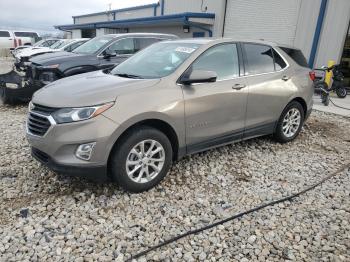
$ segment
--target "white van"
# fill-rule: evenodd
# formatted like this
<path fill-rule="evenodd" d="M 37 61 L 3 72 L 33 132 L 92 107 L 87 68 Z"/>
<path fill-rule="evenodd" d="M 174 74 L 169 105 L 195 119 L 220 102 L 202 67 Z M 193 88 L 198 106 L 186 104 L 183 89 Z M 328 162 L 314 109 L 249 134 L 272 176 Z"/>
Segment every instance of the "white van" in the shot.
<path fill-rule="evenodd" d="M 39 41 L 39 36 L 37 32 L 27 31 L 20 31 L 0 30 L 0 49 L 13 49 L 17 47 L 17 46 L 26 45 L 30 45 L 34 44 L 38 39 Z"/>

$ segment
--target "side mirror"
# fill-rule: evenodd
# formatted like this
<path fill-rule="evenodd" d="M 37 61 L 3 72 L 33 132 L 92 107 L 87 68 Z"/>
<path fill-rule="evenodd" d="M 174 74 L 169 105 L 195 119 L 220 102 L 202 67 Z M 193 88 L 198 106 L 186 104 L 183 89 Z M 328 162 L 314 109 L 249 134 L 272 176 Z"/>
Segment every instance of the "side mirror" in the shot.
<path fill-rule="evenodd" d="M 183 76 L 180 81 L 182 84 L 186 85 L 190 85 L 196 83 L 205 83 L 216 82 L 217 78 L 217 76 L 216 72 L 211 71 L 197 70 L 192 70 L 194 71 L 190 71 Z"/>
<path fill-rule="evenodd" d="M 107 58 L 114 57 L 118 54 L 116 52 L 112 50 L 106 49 L 103 53 L 103 58 Z"/>

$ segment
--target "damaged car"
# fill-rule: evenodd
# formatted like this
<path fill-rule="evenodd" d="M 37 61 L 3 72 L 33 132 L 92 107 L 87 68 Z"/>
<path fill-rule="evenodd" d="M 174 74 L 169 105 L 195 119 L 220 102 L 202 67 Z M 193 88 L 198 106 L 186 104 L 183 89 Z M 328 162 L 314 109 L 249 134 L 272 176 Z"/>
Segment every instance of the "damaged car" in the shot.
<path fill-rule="evenodd" d="M 0 99 L 5 103 L 27 102 L 30 101 L 34 92 L 48 84 L 59 79 L 70 76 L 103 69 L 109 70 L 127 59 L 140 50 L 145 48 L 156 42 L 167 40 L 177 39 L 177 36 L 169 34 L 147 33 L 128 33 L 124 34 L 112 34 L 96 37 L 83 44 L 71 52 L 59 52 L 39 55 L 30 59 L 25 76 L 20 75 L 14 71 L 4 75 L 0 75 Z"/>

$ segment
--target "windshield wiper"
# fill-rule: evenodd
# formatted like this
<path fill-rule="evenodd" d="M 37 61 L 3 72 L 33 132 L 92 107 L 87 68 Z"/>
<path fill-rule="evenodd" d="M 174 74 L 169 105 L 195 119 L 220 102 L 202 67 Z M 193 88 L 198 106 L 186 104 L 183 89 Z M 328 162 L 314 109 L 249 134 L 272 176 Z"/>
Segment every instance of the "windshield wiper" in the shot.
<path fill-rule="evenodd" d="M 142 77 L 137 75 L 128 74 L 124 73 L 117 73 L 119 74 L 114 74 L 120 77 L 130 78 L 135 79 L 142 79 Z"/>

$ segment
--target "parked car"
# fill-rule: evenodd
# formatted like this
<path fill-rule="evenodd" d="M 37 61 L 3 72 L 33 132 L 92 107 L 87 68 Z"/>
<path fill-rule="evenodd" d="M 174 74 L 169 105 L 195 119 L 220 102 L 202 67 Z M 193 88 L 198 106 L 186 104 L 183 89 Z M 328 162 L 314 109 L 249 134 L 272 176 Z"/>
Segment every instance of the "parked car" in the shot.
<path fill-rule="evenodd" d="M 29 102 L 34 92 L 46 85 L 54 81 L 65 77 L 98 70 L 101 69 L 109 69 L 127 59 L 140 50 L 156 42 L 178 38 L 176 35 L 144 33 L 130 33 L 128 34 L 118 34 L 106 35 L 94 38 L 77 48 L 71 52 L 58 52 L 46 54 L 31 58 L 28 64 L 25 77 L 15 72 L 0 75 L 0 99 L 5 103 Z M 8 85 L 16 85 L 18 88 L 9 88 Z"/>
<path fill-rule="evenodd" d="M 11 50 L 17 47 L 17 46 L 26 45 L 31 45 L 35 43 L 38 39 L 40 35 L 36 32 L 22 31 L 1 30 L 0 30 L 0 49 L 11 49 Z"/>
<path fill-rule="evenodd" d="M 43 54 L 63 51 L 70 52 L 74 50 L 78 47 L 85 43 L 90 39 L 86 38 L 82 38 L 80 39 L 61 39 L 55 42 L 55 43 L 48 47 L 36 46 L 31 47 L 33 48 L 28 48 L 16 54 L 15 56 L 16 62 L 15 60 L 15 65 L 18 70 L 22 70 L 25 71 L 27 66 L 31 63 L 28 61 L 32 58 Z"/>
<path fill-rule="evenodd" d="M 173 161 L 187 155 L 230 143 L 264 135 L 273 134 L 276 140 L 283 143 L 294 140 L 298 135 L 313 106 L 313 85 L 309 75 L 309 68 L 300 66 L 276 44 L 262 41 L 250 42 L 221 39 L 216 40 L 204 39 L 198 40 L 192 39 L 160 42 L 149 47 L 120 64 L 110 71 L 106 70 L 83 74 L 59 80 L 36 92 L 30 105 L 27 127 L 27 137 L 32 149 L 32 153 L 35 158 L 53 170 L 62 173 L 80 175 L 101 180 L 112 179 L 128 191 L 139 192 L 150 189 L 161 181 L 167 173 Z"/>
<path fill-rule="evenodd" d="M 41 87 L 60 78 L 97 70 L 111 68 L 125 60 L 140 50 L 156 42 L 178 38 L 174 35 L 142 33 L 130 33 L 128 34 L 113 34 L 96 37 L 76 49 L 70 53 L 63 53 L 51 54 L 31 59 L 31 70 L 28 71 L 34 73 L 28 76 L 29 80 Z"/>
<path fill-rule="evenodd" d="M 32 45 L 22 45 L 15 48 L 12 52 L 12 53 L 14 56 L 18 53 L 24 50 L 25 49 L 33 47 L 49 47 L 51 46 L 58 41 L 60 40 L 58 39 L 43 39 L 39 41 Z"/>

